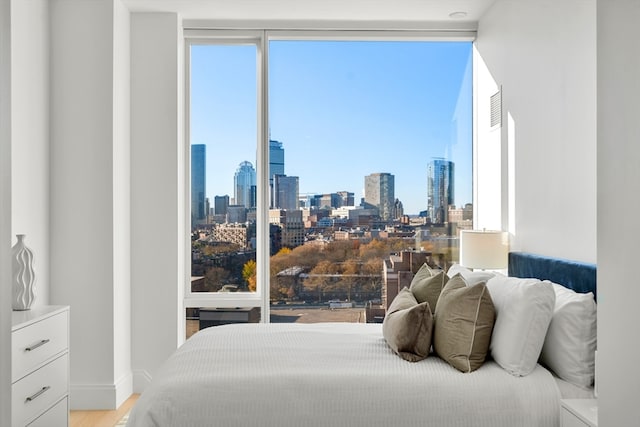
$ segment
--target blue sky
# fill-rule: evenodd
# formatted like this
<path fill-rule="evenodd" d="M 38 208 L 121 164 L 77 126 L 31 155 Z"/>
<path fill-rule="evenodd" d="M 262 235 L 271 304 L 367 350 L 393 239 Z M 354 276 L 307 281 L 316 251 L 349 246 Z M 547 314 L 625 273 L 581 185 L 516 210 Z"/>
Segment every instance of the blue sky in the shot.
<path fill-rule="evenodd" d="M 455 204 L 461 205 L 472 202 L 471 156 L 471 42 L 402 42 L 272 41 L 269 47 L 269 124 L 272 138 L 282 142 L 285 150 L 285 174 L 299 177 L 301 194 L 352 191 L 358 201 L 363 195 L 364 177 L 370 173 L 387 172 L 395 176 L 395 196 L 403 202 L 407 214 L 415 214 L 426 209 L 426 173 L 428 161 L 437 156 L 455 162 L 456 174 Z M 256 141 L 256 62 L 254 46 L 193 46 L 192 51 L 190 126 L 191 144 L 207 144 L 207 195 L 212 201 L 215 195 L 233 195 L 233 175 L 238 165 L 246 160 L 255 165 Z"/>

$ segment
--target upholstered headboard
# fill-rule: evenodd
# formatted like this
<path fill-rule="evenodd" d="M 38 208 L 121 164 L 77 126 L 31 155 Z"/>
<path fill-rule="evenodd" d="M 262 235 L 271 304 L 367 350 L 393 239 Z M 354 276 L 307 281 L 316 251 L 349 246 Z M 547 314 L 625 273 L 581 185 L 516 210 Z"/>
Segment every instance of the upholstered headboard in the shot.
<path fill-rule="evenodd" d="M 596 270 L 596 265 L 594 264 L 573 261 L 564 259 L 554 258 L 523 252 L 509 252 L 508 276 L 527 278 L 537 278 L 543 280 L 547 280 L 557 283 L 581 293 L 592 292 L 597 299 Z"/>

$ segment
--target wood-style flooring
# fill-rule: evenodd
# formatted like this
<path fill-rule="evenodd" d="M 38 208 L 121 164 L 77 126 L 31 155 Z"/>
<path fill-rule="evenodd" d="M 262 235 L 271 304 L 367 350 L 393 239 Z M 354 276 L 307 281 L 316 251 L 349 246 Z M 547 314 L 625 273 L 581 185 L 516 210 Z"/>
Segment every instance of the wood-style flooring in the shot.
<path fill-rule="evenodd" d="M 131 409 L 138 398 L 140 394 L 132 394 L 117 410 L 72 410 L 70 413 L 70 418 L 69 427 L 112 427 Z"/>

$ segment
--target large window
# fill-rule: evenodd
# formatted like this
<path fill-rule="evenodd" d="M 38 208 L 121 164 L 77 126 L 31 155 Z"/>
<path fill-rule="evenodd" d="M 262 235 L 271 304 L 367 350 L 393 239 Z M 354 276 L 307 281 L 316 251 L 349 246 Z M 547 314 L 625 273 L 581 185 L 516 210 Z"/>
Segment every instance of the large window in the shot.
<path fill-rule="evenodd" d="M 257 165 L 256 158 L 258 142 L 257 121 L 257 46 L 253 44 L 193 44 L 190 50 L 191 65 L 190 82 L 191 220 L 191 261 L 191 293 L 251 292 L 257 290 L 255 281 L 248 283 L 243 275 L 247 265 L 255 265 L 256 259 Z"/>
<path fill-rule="evenodd" d="M 188 317 L 197 318 L 200 306 L 208 314 L 218 309 L 220 319 L 241 307 L 255 320 L 256 306 L 264 321 L 372 321 L 381 319 L 386 305 L 415 269 L 425 262 L 445 268 L 457 258 L 457 231 L 472 227 L 472 127 L 471 42 L 395 40 L 337 39 L 277 37 L 229 37 L 226 32 L 224 38 L 192 39 L 188 43 L 191 228 L 191 280 L 187 288 Z"/>

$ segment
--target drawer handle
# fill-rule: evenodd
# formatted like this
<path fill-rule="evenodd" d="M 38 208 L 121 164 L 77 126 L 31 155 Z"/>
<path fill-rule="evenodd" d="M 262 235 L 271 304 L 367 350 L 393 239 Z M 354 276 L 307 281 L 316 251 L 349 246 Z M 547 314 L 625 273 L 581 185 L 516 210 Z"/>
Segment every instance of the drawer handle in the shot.
<path fill-rule="evenodd" d="M 26 402 L 30 402 L 34 400 L 45 392 L 50 389 L 50 386 L 44 386 L 43 388 L 34 394 L 26 398 Z"/>
<path fill-rule="evenodd" d="M 34 350 L 43 345 L 51 341 L 49 340 L 51 339 L 45 339 L 29 347 L 27 347 L 26 346 L 25 351 L 30 351 Z"/>

